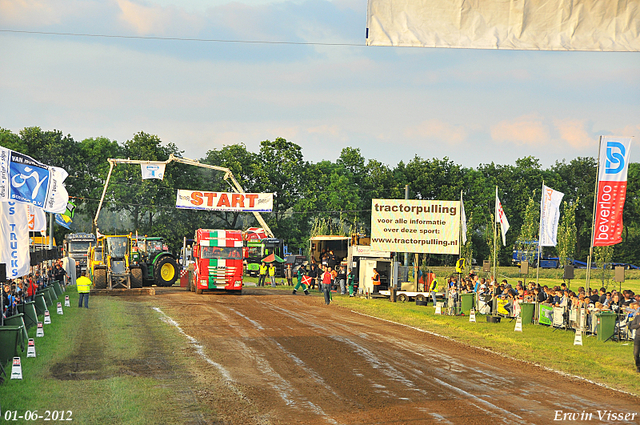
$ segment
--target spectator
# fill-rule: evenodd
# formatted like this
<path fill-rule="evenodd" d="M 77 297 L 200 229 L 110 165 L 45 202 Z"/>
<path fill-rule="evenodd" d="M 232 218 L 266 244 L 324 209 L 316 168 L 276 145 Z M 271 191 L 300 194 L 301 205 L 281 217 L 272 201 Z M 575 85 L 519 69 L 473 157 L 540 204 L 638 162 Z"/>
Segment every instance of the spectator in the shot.
<path fill-rule="evenodd" d="M 346 294 L 346 282 L 347 276 L 346 271 L 344 266 L 340 266 L 340 268 L 337 274 L 336 278 L 338 282 L 340 289 L 341 296 Z"/>

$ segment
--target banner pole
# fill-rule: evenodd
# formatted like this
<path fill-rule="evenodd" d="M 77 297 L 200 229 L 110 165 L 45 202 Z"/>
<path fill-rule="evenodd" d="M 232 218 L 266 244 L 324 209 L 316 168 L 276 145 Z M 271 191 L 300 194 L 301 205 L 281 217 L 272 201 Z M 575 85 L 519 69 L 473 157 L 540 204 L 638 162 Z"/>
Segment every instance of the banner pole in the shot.
<path fill-rule="evenodd" d="M 497 244 L 496 246 L 497 238 L 497 228 L 498 206 L 498 186 L 496 185 L 495 197 L 494 222 L 494 238 L 493 267 L 493 276 L 496 284 L 498 280 L 496 273 L 497 273 Z"/>
<path fill-rule="evenodd" d="M 540 222 L 539 226 L 538 249 L 536 274 L 536 286 L 539 286 L 539 274 L 541 255 L 541 246 L 540 244 L 542 236 L 542 231 L 541 233 L 542 225 L 542 211 L 544 200 L 544 181 L 543 179 L 542 186 L 541 207 Z"/>
<path fill-rule="evenodd" d="M 589 256 L 587 260 L 586 282 L 585 286 L 586 286 L 585 292 L 588 293 L 590 289 L 590 279 L 591 265 L 593 253 L 593 248 L 595 229 L 595 221 L 596 209 L 598 193 L 599 175 L 600 157 L 602 140 L 602 136 L 600 136 L 599 141 L 599 146 L 597 159 L 596 176 L 596 180 L 594 192 L 594 198 L 592 216 L 592 229 L 590 241 L 590 245 Z"/>
<path fill-rule="evenodd" d="M 459 261 L 462 257 L 462 233 L 463 229 L 462 222 L 462 210 L 461 212 L 462 206 L 462 197 L 463 191 L 461 190 L 460 198 L 461 202 L 460 205 L 459 224 L 459 228 L 460 228 L 458 241 L 459 243 Z"/>

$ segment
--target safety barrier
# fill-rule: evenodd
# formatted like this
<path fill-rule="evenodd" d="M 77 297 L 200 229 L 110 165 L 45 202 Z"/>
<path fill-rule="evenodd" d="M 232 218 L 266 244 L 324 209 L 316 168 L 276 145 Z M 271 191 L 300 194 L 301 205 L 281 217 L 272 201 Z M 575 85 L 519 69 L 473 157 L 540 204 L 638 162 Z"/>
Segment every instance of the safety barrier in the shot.
<path fill-rule="evenodd" d="M 525 303 L 515 300 L 486 297 L 476 293 L 466 293 L 458 294 L 457 301 L 447 290 L 443 312 L 450 315 L 468 315 L 470 309 L 474 308 L 476 314 L 489 315 L 510 318 L 522 317 L 522 324 L 532 324 L 545 325 L 556 329 L 579 330 L 588 335 L 594 335 L 601 341 L 618 341 L 633 340 L 635 336 L 635 330 L 629 330 L 628 326 L 633 318 L 630 314 L 596 310 L 593 306 L 577 308 L 570 308 L 566 306 L 554 306 L 544 303 Z"/>

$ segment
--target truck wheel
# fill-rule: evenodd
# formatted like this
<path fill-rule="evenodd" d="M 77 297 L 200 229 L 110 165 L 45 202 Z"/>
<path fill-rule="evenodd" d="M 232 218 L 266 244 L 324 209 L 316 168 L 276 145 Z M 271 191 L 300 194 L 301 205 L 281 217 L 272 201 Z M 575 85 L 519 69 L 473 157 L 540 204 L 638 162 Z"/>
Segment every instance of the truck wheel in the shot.
<path fill-rule="evenodd" d="M 169 256 L 165 256 L 160 258 L 154 267 L 154 280 L 156 285 L 165 287 L 172 286 L 175 282 L 179 276 L 179 268 L 177 264 L 176 260 Z"/>
<path fill-rule="evenodd" d="M 200 295 L 201 294 L 203 293 L 203 290 L 199 288 L 196 288 L 195 290 L 196 294 Z"/>
<path fill-rule="evenodd" d="M 98 267 L 97 266 L 94 270 L 94 285 L 96 289 L 106 289 L 107 285 L 107 272 L 106 268 Z"/>
<path fill-rule="evenodd" d="M 147 264 L 143 262 L 140 265 L 142 271 L 143 281 L 142 279 L 142 284 L 144 287 L 148 287 L 152 286 L 154 282 L 152 282 L 154 281 L 149 279 L 148 268 Z"/>
<path fill-rule="evenodd" d="M 143 273 L 141 268 L 139 267 L 135 267 L 131 268 L 131 288 L 142 288 L 143 284 Z"/>
<path fill-rule="evenodd" d="M 403 303 L 408 301 L 409 299 L 407 295 L 405 294 L 399 294 L 398 297 L 398 302 L 402 302 Z"/>

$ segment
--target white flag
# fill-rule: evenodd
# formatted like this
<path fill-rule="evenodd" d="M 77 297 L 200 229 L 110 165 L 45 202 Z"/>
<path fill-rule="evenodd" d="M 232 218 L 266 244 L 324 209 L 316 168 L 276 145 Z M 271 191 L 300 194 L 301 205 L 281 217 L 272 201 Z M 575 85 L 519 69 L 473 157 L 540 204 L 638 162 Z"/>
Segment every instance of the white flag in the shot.
<path fill-rule="evenodd" d="M 43 209 L 27 203 L 28 208 L 29 218 L 28 223 L 29 227 L 29 231 L 36 232 L 42 232 L 46 231 L 47 224 L 46 215 L 45 211 Z"/>
<path fill-rule="evenodd" d="M 462 244 L 466 244 L 467 240 L 467 230 L 466 215 L 463 202 L 462 193 L 461 194 L 461 201 L 460 199 L 461 205 L 461 228 Z"/>
<path fill-rule="evenodd" d="M 563 193 L 552 189 L 543 184 L 542 189 L 540 225 L 539 233 L 540 237 L 539 246 L 557 246 L 557 232 L 560 213 L 559 208 L 564 195 Z"/>
<path fill-rule="evenodd" d="M 142 179 L 163 179 L 166 165 L 164 162 L 149 162 L 141 164 Z"/>
<path fill-rule="evenodd" d="M 68 174 L 64 169 L 43 164 L 28 156 L 3 147 L 0 147 L 0 194 L 0 202 L 14 202 L 32 204 L 43 209 L 48 212 L 59 213 L 64 213 L 69 199 L 68 194 L 63 184 Z"/>
<path fill-rule="evenodd" d="M 500 224 L 503 242 L 503 246 L 506 246 L 506 234 L 510 226 L 499 199 L 496 190 L 496 213 L 495 211 L 496 222 Z"/>
<path fill-rule="evenodd" d="M 28 215 L 28 204 L 15 202 L 0 202 L 0 263 L 6 263 L 7 279 L 14 279 L 28 274 L 30 265 L 29 242 Z"/>

